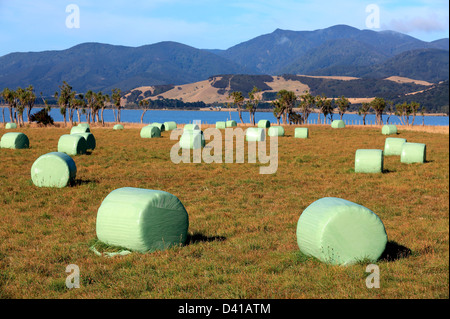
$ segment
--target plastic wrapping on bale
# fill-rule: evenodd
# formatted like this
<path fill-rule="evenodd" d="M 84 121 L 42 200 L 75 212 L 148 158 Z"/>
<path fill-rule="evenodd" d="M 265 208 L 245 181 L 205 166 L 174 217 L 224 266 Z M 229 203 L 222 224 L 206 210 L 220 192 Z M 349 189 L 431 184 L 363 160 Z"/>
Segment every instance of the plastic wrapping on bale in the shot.
<path fill-rule="evenodd" d="M 169 131 L 177 129 L 177 123 L 173 121 L 166 121 L 168 122 L 164 122 L 165 131 Z"/>
<path fill-rule="evenodd" d="M 93 151 L 96 147 L 96 140 L 93 134 L 91 133 L 76 133 L 70 135 L 77 135 L 81 136 L 85 139 L 86 143 L 86 150 L 90 150 Z"/>
<path fill-rule="evenodd" d="M 78 126 L 81 127 L 89 128 L 90 130 L 90 125 L 87 123 L 79 123 Z"/>
<path fill-rule="evenodd" d="M 382 150 L 374 149 L 358 149 L 355 154 L 355 172 L 360 173 L 383 173 L 383 165 L 384 159 Z"/>
<path fill-rule="evenodd" d="M 382 134 L 385 135 L 392 135 L 397 134 L 397 127 L 394 125 L 384 125 L 382 128 Z"/>
<path fill-rule="evenodd" d="M 384 153 L 385 156 L 391 156 L 396 155 L 400 156 L 402 150 L 403 144 L 407 142 L 407 140 L 402 138 L 386 138 L 385 142 Z"/>
<path fill-rule="evenodd" d="M 179 144 L 181 149 L 197 149 L 201 148 L 205 146 L 205 139 L 202 131 L 198 130 L 185 130 L 181 136 L 180 139 Z"/>
<path fill-rule="evenodd" d="M 124 128 L 124 126 L 120 124 L 117 124 L 113 126 L 113 130 L 123 130 Z"/>
<path fill-rule="evenodd" d="M 0 141 L 0 148 L 17 149 L 25 149 L 29 148 L 29 140 L 27 136 L 23 133 L 15 132 L 11 132 L 9 133 L 5 133 L 2 137 Z"/>
<path fill-rule="evenodd" d="M 155 123 L 157 122 L 153 123 L 152 123 L 149 125 L 147 126 L 153 126 L 157 127 L 160 131 L 160 133 L 165 131 L 165 125 L 161 123 Z"/>
<path fill-rule="evenodd" d="M 374 262 L 378 260 L 384 251 L 387 243 L 387 236 L 385 228 L 379 217 L 373 212 L 367 208 L 358 204 L 343 199 L 331 197 L 325 197 L 314 202 L 306 208 L 300 216 L 297 225 L 297 229 L 296 233 L 298 246 L 303 253 L 316 258 L 323 262 L 336 265 L 350 265 L 361 261 Z"/>
<path fill-rule="evenodd" d="M 285 131 L 283 127 L 281 126 L 270 126 L 268 130 L 268 136 L 272 137 L 273 136 L 283 136 L 285 135 Z"/>
<path fill-rule="evenodd" d="M 157 250 L 163 250 L 173 246 L 183 245 L 186 241 L 189 224 L 188 214 L 185 208 L 179 199 L 175 196 L 163 191 L 127 187 L 114 190 L 108 194 L 97 211 L 96 230 L 97 236 L 100 241 L 107 244 L 126 248 L 133 251 L 142 252 L 149 252 Z"/>
<path fill-rule="evenodd" d="M 307 128 L 295 128 L 295 138 L 308 138 L 309 136 L 309 129 Z"/>
<path fill-rule="evenodd" d="M 246 141 L 251 142 L 256 142 L 265 141 L 265 130 L 262 128 L 257 128 L 251 127 L 246 130 Z"/>
<path fill-rule="evenodd" d="M 90 128 L 89 127 L 81 126 L 73 126 L 70 132 L 70 134 L 83 133 L 88 133 L 90 132 Z"/>
<path fill-rule="evenodd" d="M 426 161 L 426 144 L 418 143 L 408 143 L 408 142 L 403 144 L 401 152 L 401 162 L 409 164 L 414 163 L 425 163 Z"/>
<path fill-rule="evenodd" d="M 232 127 L 237 127 L 237 122 L 233 120 L 228 120 L 230 121 L 226 121 L 226 126 L 227 128 Z"/>
<path fill-rule="evenodd" d="M 62 188 L 67 186 L 75 180 L 77 169 L 74 161 L 71 157 L 64 153 L 56 152 L 52 152 L 40 156 L 33 164 L 31 168 L 31 177 L 34 185 L 40 187 L 47 187 Z"/>
<path fill-rule="evenodd" d="M 216 129 L 225 129 L 226 127 L 226 122 L 224 121 L 219 121 L 217 122 L 216 123 Z"/>
<path fill-rule="evenodd" d="M 8 122 L 10 123 L 6 123 L 5 128 L 6 129 L 15 129 L 17 128 L 17 124 L 16 123 Z"/>
<path fill-rule="evenodd" d="M 259 123 L 258 124 L 257 127 L 260 128 L 269 128 L 271 124 L 270 125 L 270 121 L 266 120 L 261 120 L 257 122 Z"/>
<path fill-rule="evenodd" d="M 142 128 L 140 132 L 140 137 L 143 138 L 154 138 L 161 137 L 161 133 L 160 129 L 156 126 L 146 126 Z"/>
<path fill-rule="evenodd" d="M 87 143 L 84 137 L 78 134 L 72 134 L 70 135 L 66 134 L 61 136 L 58 142 L 58 152 L 66 153 L 66 154 L 74 156 L 75 155 L 85 154 L 87 149 Z"/>
<path fill-rule="evenodd" d="M 345 128 L 345 122 L 342 120 L 334 120 L 331 125 L 332 128 Z"/>
<path fill-rule="evenodd" d="M 199 125 L 195 124 L 186 124 L 183 129 L 185 131 L 200 130 L 200 129 Z"/>

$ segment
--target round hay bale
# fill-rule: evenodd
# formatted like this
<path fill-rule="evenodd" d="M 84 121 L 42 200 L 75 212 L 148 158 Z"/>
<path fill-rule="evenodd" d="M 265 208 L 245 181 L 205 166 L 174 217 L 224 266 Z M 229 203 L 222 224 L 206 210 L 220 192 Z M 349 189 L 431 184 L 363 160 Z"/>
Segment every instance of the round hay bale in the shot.
<path fill-rule="evenodd" d="M 10 123 L 6 123 L 5 128 L 6 129 L 15 129 L 17 128 L 17 124 L 12 122 L 8 122 Z"/>
<path fill-rule="evenodd" d="M 124 128 L 124 126 L 120 124 L 117 124 L 113 126 L 113 130 L 123 130 Z"/>
<path fill-rule="evenodd" d="M 183 129 L 185 130 L 183 131 L 199 130 L 200 130 L 200 129 L 199 125 L 195 124 L 186 124 Z"/>
<path fill-rule="evenodd" d="M 31 177 L 34 185 L 40 187 L 48 187 L 63 188 L 73 182 L 76 176 L 77 169 L 75 163 L 71 157 L 64 153 L 58 152 L 52 152 L 40 156 L 33 164 L 31 168 Z"/>
<path fill-rule="evenodd" d="M 177 129 L 177 123 L 173 121 L 166 121 L 168 122 L 164 122 L 164 126 L 166 131 L 169 131 Z"/>
<path fill-rule="evenodd" d="M 96 147 L 96 140 L 93 134 L 91 133 L 78 133 L 70 135 L 77 135 L 81 136 L 85 139 L 86 143 L 86 150 L 90 150 L 93 151 Z"/>
<path fill-rule="evenodd" d="M 391 138 L 387 137 L 385 141 L 384 154 L 386 156 L 391 156 L 396 155 L 400 156 L 403 144 L 407 142 L 407 140 L 402 138 Z"/>
<path fill-rule="evenodd" d="M 411 143 L 407 142 L 403 144 L 401 152 L 401 162 L 409 164 L 414 163 L 425 163 L 426 161 L 426 144 L 418 143 Z"/>
<path fill-rule="evenodd" d="M 355 154 L 355 172 L 360 173 L 383 173 L 383 165 L 384 159 L 382 150 L 374 149 L 358 149 Z"/>
<path fill-rule="evenodd" d="M 87 123 L 79 123 L 78 126 L 81 127 L 89 128 L 90 130 L 90 125 Z"/>
<path fill-rule="evenodd" d="M 226 122 L 224 121 L 219 121 L 217 122 L 216 123 L 216 129 L 225 129 L 226 127 Z"/>
<path fill-rule="evenodd" d="M 197 149 L 201 148 L 205 146 L 205 139 L 202 131 L 198 130 L 187 130 L 185 131 L 184 131 L 180 138 L 179 144 L 181 149 Z"/>
<path fill-rule="evenodd" d="M 140 137 L 143 138 L 152 138 L 161 137 L 161 132 L 158 126 L 146 126 L 142 128 L 140 132 Z"/>
<path fill-rule="evenodd" d="M 89 127 L 81 126 L 73 126 L 71 129 L 70 134 L 84 133 L 88 133 L 90 132 L 90 128 Z"/>
<path fill-rule="evenodd" d="M 65 153 L 69 155 L 73 155 L 85 154 L 87 149 L 87 143 L 84 137 L 78 134 L 66 134 L 61 136 L 58 142 L 58 152 Z"/>
<path fill-rule="evenodd" d="M 331 125 L 332 128 L 345 128 L 345 122 L 342 120 L 334 120 Z"/>
<path fill-rule="evenodd" d="M 259 123 L 258 124 L 257 127 L 260 128 L 269 128 L 271 124 L 270 125 L 270 121 L 266 120 L 261 120 L 257 122 Z"/>
<path fill-rule="evenodd" d="M 398 133 L 397 128 L 395 125 L 384 125 L 382 128 L 382 134 L 385 135 L 391 135 L 396 134 Z"/>
<path fill-rule="evenodd" d="M 97 211 L 96 230 L 97 237 L 100 241 L 109 245 L 113 245 L 123 247 L 133 251 L 142 252 L 149 252 L 157 250 L 164 250 L 170 247 L 175 246 L 183 245 L 187 238 L 187 233 L 189 225 L 189 219 L 187 211 L 179 199 L 175 196 L 164 191 L 143 189 L 139 188 L 126 187 L 117 189 L 108 194 Z"/>
<path fill-rule="evenodd" d="M 155 122 L 156 123 L 152 123 L 147 126 L 153 126 L 157 127 L 160 131 L 160 133 L 164 132 L 165 130 L 165 126 L 164 124 Z"/>
<path fill-rule="evenodd" d="M 237 127 L 237 122 L 233 120 L 228 120 L 230 121 L 226 121 L 226 126 L 227 128 L 232 127 Z"/>
<path fill-rule="evenodd" d="M 309 136 L 309 129 L 307 128 L 303 128 L 304 127 L 300 128 L 295 128 L 295 133 L 294 137 L 297 138 L 308 138 Z"/>
<path fill-rule="evenodd" d="M 272 137 L 273 136 L 283 136 L 285 135 L 285 131 L 283 127 L 281 126 L 271 126 L 273 127 L 269 127 L 268 132 L 268 136 Z"/>
<path fill-rule="evenodd" d="M 251 142 L 256 142 L 265 141 L 265 131 L 263 128 L 259 128 L 251 127 L 246 130 L 246 141 Z"/>
<path fill-rule="evenodd" d="M 387 243 L 387 236 L 385 228 L 382 222 L 378 216 L 366 207 L 343 199 L 331 197 L 325 197 L 314 202 L 307 207 L 300 216 L 297 225 L 296 235 L 299 248 L 305 254 L 316 258 L 323 262 L 338 265 L 348 265 L 356 263 L 363 260 L 373 262 L 378 260 L 384 251 Z"/>
<path fill-rule="evenodd" d="M 0 148 L 15 149 L 25 149 L 29 148 L 29 140 L 27 136 L 23 133 L 15 132 L 8 132 L 10 133 L 5 133 L 2 137 L 0 141 Z"/>

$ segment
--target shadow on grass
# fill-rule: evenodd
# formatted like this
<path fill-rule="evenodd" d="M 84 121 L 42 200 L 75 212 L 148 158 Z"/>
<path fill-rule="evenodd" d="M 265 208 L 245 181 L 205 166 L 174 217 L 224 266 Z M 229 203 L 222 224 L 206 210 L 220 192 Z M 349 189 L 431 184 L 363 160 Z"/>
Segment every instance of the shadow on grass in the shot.
<path fill-rule="evenodd" d="M 97 180 L 93 180 L 89 179 L 85 180 L 81 179 L 76 179 L 69 185 L 73 187 L 74 187 L 82 185 L 91 184 L 96 184 L 100 181 Z"/>
<path fill-rule="evenodd" d="M 405 258 L 409 257 L 411 255 L 412 251 L 408 248 L 395 242 L 396 241 L 388 241 L 386 245 L 386 247 L 383 253 L 380 258 L 380 260 L 385 261 L 394 261 Z"/>
<path fill-rule="evenodd" d="M 395 173 L 396 171 L 397 170 L 383 169 L 383 174 Z"/>
<path fill-rule="evenodd" d="M 185 245 L 187 246 L 188 245 L 195 244 L 201 242 L 205 242 L 222 241 L 226 240 L 226 237 L 222 236 L 207 236 L 201 233 L 195 233 L 193 234 L 188 234 L 187 237 Z"/>

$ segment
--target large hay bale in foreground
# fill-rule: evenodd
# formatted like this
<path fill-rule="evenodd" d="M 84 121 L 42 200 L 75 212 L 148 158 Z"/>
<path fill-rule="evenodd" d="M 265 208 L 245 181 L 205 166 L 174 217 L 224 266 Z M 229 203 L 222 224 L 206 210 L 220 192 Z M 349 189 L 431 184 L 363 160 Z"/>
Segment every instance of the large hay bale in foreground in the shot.
<path fill-rule="evenodd" d="M 124 128 L 124 126 L 120 124 L 117 124 L 113 126 L 113 130 L 123 130 Z"/>
<path fill-rule="evenodd" d="M 17 124 L 12 122 L 8 122 L 10 123 L 6 123 L 5 128 L 6 129 L 13 129 L 17 128 Z"/>
<path fill-rule="evenodd" d="M 225 129 L 226 127 L 226 121 L 220 121 L 216 122 L 216 129 Z"/>
<path fill-rule="evenodd" d="M 89 128 L 90 130 L 90 125 L 87 123 L 79 123 L 78 126 L 81 127 Z"/>
<path fill-rule="evenodd" d="M 345 128 L 345 122 L 342 120 L 334 120 L 331 125 L 332 128 Z"/>
<path fill-rule="evenodd" d="M 158 126 L 146 126 L 142 128 L 140 132 L 140 137 L 143 138 L 154 138 L 161 137 L 161 132 Z"/>
<path fill-rule="evenodd" d="M 173 246 L 183 245 L 186 241 L 189 224 L 188 214 L 185 208 L 179 199 L 175 196 L 163 191 L 127 187 L 117 189 L 108 194 L 97 211 L 96 230 L 97 236 L 100 241 L 109 245 L 124 247 L 133 251 L 144 252 L 159 250 L 163 250 Z"/>
<path fill-rule="evenodd" d="M 355 154 L 355 172 L 360 173 L 383 173 L 383 167 L 384 159 L 382 150 L 374 149 L 358 149 Z"/>
<path fill-rule="evenodd" d="M 325 197 L 314 202 L 305 209 L 298 220 L 296 233 L 298 246 L 303 253 L 316 258 L 323 262 L 338 265 L 349 265 L 361 261 L 374 262 L 378 260 L 384 251 L 387 243 L 387 236 L 385 228 L 379 217 L 373 212 L 367 208 L 358 204 L 343 199 L 331 197 Z"/>
<path fill-rule="evenodd" d="M 168 121 L 163 123 L 166 131 L 169 131 L 177 129 L 177 123 L 173 121 Z"/>
<path fill-rule="evenodd" d="M 227 128 L 232 127 L 237 127 L 237 122 L 233 120 L 230 120 L 226 121 L 226 126 Z"/>
<path fill-rule="evenodd" d="M 259 128 L 269 128 L 270 126 L 271 125 L 269 120 L 259 120 L 257 126 Z"/>
<path fill-rule="evenodd" d="M 86 150 L 90 150 L 93 151 L 96 147 L 96 140 L 93 134 L 91 133 L 76 133 L 70 135 L 77 135 L 81 136 L 85 139 L 86 143 Z"/>
<path fill-rule="evenodd" d="M 186 124 L 183 129 L 185 131 L 200 130 L 200 129 L 199 125 L 195 124 Z"/>
<path fill-rule="evenodd" d="M 31 176 L 33 184 L 39 187 L 47 187 L 62 188 L 67 186 L 75 180 L 77 169 L 74 161 L 69 155 L 59 152 L 52 152 L 40 156 L 33 164 L 31 168 Z"/>
<path fill-rule="evenodd" d="M 179 144 L 181 149 L 198 149 L 204 147 L 206 142 L 202 131 L 198 130 L 185 130 L 181 136 L 180 139 Z"/>
<path fill-rule="evenodd" d="M 61 136 L 58 142 L 58 152 L 66 153 L 66 154 L 74 156 L 76 155 L 85 154 L 87 150 L 87 143 L 84 137 L 78 134 L 66 134 Z"/>
<path fill-rule="evenodd" d="M 260 128 L 251 127 L 246 130 L 246 141 L 251 142 L 256 142 L 265 141 L 265 129 L 261 128 Z"/>
<path fill-rule="evenodd" d="M 268 136 L 272 137 L 275 136 L 283 136 L 285 135 L 285 131 L 283 127 L 281 126 L 270 126 L 268 130 Z"/>
<path fill-rule="evenodd" d="M 70 134 L 84 133 L 88 133 L 90 132 L 90 128 L 89 127 L 81 126 L 73 126 L 71 129 Z"/>
<path fill-rule="evenodd" d="M 23 133 L 17 132 L 8 132 L 10 133 L 5 133 L 2 137 L 0 141 L 0 148 L 15 149 L 25 149 L 29 148 L 29 140 L 27 136 Z"/>
<path fill-rule="evenodd" d="M 309 136 L 309 129 L 307 128 L 303 128 L 304 127 L 300 128 L 295 128 L 295 133 L 294 137 L 297 138 L 308 138 Z"/>
<path fill-rule="evenodd" d="M 157 127 L 160 131 L 161 133 L 165 131 L 165 125 L 163 123 L 159 123 L 155 122 L 156 123 L 152 123 L 147 126 L 153 126 Z"/>
<path fill-rule="evenodd" d="M 382 128 L 382 134 L 385 135 L 393 135 L 398 133 L 397 128 L 395 125 L 384 125 Z"/>
<path fill-rule="evenodd" d="M 403 145 L 403 144 L 407 142 L 407 140 L 402 138 L 391 138 L 387 137 L 385 141 L 384 154 L 386 156 L 392 156 L 396 155 L 400 156 Z"/>
<path fill-rule="evenodd" d="M 403 163 L 411 164 L 412 163 L 425 163 L 426 161 L 426 144 L 420 143 L 410 143 L 408 142 L 403 144 L 401 152 L 401 157 L 400 161 Z"/>

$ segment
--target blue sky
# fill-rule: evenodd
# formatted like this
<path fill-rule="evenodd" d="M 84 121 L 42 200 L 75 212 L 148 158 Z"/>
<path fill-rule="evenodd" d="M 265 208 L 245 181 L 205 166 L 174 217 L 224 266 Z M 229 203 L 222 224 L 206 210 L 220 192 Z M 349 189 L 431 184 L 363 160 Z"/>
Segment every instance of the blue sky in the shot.
<path fill-rule="evenodd" d="M 249 0 L 245 1 L 229 0 L 137 0 L 131 1 L 105 0 L 0 0 L 0 56 L 12 52 L 22 52 L 66 49 L 77 44 L 85 42 L 97 42 L 130 46 L 137 46 L 164 41 L 177 41 L 197 48 L 226 49 L 234 45 L 260 35 L 273 32 L 277 28 L 297 31 L 321 29 L 338 24 L 345 24 L 361 29 L 369 29 L 366 21 L 371 12 L 366 12 L 366 7 L 373 4 L 379 8 L 379 27 L 369 27 L 374 30 L 392 30 L 408 34 L 425 41 L 430 41 L 449 36 L 449 0 L 380 1 L 372 0 L 367 1 L 353 0 L 326 1 L 288 0 Z M 73 11 L 65 12 L 69 4 L 75 4 L 79 9 L 79 28 L 69 28 L 65 20 L 69 20 L 69 26 L 75 22 Z"/>

